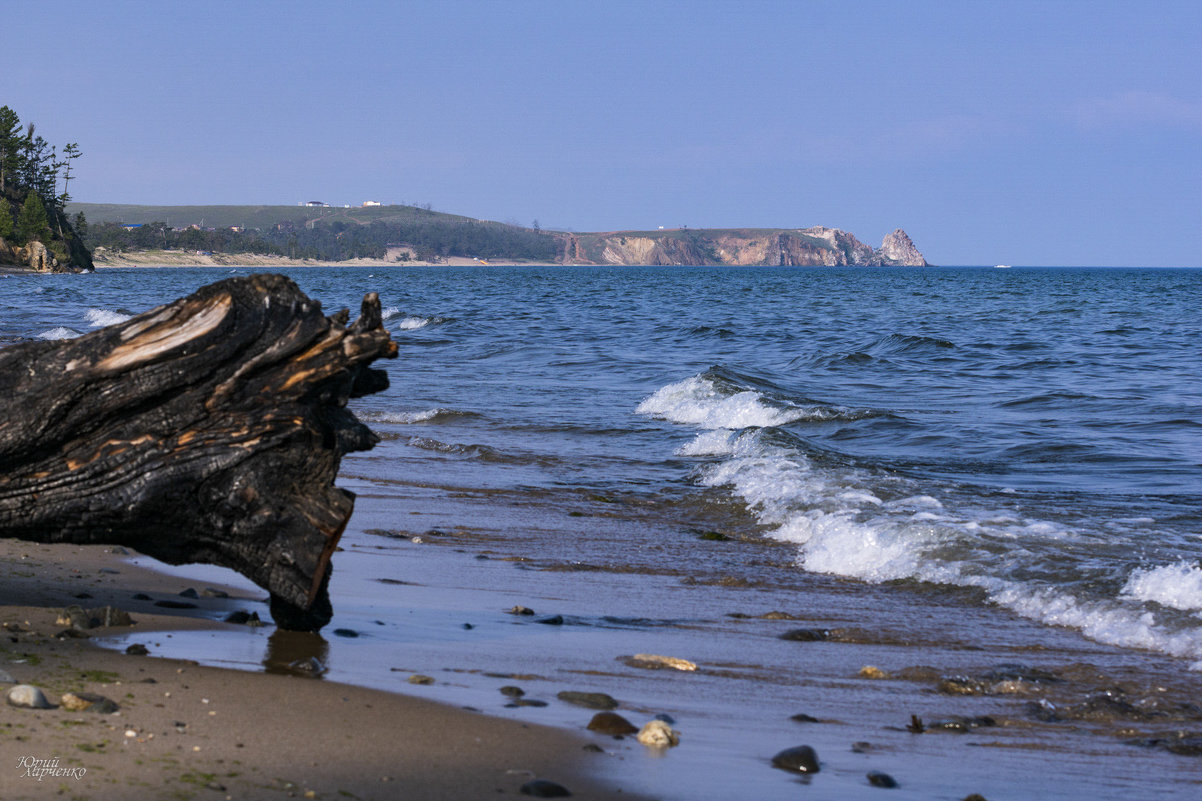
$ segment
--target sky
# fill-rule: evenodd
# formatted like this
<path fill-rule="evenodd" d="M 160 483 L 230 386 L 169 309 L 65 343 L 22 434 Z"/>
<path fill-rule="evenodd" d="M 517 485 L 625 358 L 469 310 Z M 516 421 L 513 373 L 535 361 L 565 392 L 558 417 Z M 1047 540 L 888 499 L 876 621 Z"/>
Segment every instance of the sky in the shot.
<path fill-rule="evenodd" d="M 0 0 L 0 29 L 6 30 L 0 98 L 52 144 L 80 143 L 71 195 L 84 202 L 164 204 L 428 203 L 437 210 L 546 228 L 595 231 L 673 227 L 838 227 L 873 245 L 900 226 L 933 264 L 1202 266 L 1202 2 L 1135 2 L 920 0 L 857 1 L 488 0 L 288 2 Z"/>

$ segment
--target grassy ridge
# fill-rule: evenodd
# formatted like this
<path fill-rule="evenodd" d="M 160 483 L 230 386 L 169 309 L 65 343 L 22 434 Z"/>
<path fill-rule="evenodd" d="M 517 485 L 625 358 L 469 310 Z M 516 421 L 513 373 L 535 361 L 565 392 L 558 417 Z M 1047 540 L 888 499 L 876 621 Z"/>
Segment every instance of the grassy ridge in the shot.
<path fill-rule="evenodd" d="M 392 223 L 445 222 L 470 222 L 473 218 L 427 210 L 419 207 L 398 205 L 371 207 L 329 208 L 271 205 L 221 205 L 165 206 L 87 203 L 73 202 L 67 205 L 70 216 L 82 211 L 90 224 L 115 223 L 144 224 L 154 222 L 164 222 L 173 227 L 186 227 L 194 225 L 211 228 L 228 228 L 232 226 L 267 229 L 286 222 L 299 223 L 344 221 L 366 224 L 376 221 Z"/>

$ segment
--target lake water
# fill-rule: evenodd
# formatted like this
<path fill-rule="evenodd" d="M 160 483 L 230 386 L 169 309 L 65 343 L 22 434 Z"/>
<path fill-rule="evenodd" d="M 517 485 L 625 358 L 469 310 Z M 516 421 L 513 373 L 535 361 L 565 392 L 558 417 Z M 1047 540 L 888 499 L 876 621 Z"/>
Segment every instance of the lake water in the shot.
<path fill-rule="evenodd" d="M 387 365 L 392 388 L 354 403 L 354 411 L 384 438 L 376 450 L 344 459 L 343 482 L 362 495 L 349 551 L 382 550 L 415 537 L 438 538 L 457 526 L 476 544 L 502 539 L 542 565 L 702 580 L 716 598 L 737 586 L 772 589 L 783 570 L 861 590 L 877 604 L 960 609 L 974 620 L 1025 618 L 1050 644 L 1067 630 L 1136 655 L 1158 655 L 1188 672 L 1202 667 L 1202 271 L 1161 269 L 481 267 L 283 269 L 330 312 L 378 291 L 401 358 Z M 239 271 L 216 269 L 112 270 L 85 276 L 16 276 L 0 279 L 0 342 L 75 336 L 133 315 Z M 365 575 L 384 563 L 347 554 L 335 558 L 334 605 L 355 608 Z M 443 511 L 437 525 L 410 519 L 405 509 L 427 502 Z"/>

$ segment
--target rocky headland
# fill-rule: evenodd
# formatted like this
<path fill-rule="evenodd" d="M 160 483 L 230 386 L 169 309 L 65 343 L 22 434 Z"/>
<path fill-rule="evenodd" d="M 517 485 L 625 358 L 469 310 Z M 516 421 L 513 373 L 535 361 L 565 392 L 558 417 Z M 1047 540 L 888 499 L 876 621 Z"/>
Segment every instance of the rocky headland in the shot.
<path fill-rule="evenodd" d="M 636 232 L 632 231 L 563 235 L 564 249 L 562 262 L 572 264 L 654 265 L 661 266 L 703 265 L 786 266 L 930 266 L 908 235 L 900 228 L 885 237 L 881 247 L 874 249 L 844 230 L 820 226 L 801 229 L 678 229 Z"/>

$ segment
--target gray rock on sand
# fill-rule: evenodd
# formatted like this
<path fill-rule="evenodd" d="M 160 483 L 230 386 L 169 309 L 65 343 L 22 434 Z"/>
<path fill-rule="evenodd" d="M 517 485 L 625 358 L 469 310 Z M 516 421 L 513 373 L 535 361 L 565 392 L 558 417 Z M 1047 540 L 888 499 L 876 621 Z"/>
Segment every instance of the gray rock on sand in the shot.
<path fill-rule="evenodd" d="M 598 710 L 611 710 L 617 708 L 619 704 L 614 698 L 604 693 L 595 692 L 561 691 L 556 696 L 559 700 L 586 708 Z"/>
<path fill-rule="evenodd" d="M 543 798 L 568 797 L 572 795 L 568 789 L 558 783 L 543 779 L 534 779 L 524 784 L 519 788 L 519 792 L 524 795 Z"/>
<path fill-rule="evenodd" d="M 78 693 L 66 692 L 61 697 L 60 704 L 62 708 L 71 711 L 88 711 L 100 714 L 109 714 L 118 711 L 118 705 L 110 699 L 98 694 L 82 692 Z"/>
<path fill-rule="evenodd" d="M 638 733 L 639 729 L 632 724 L 625 718 L 617 713 L 605 711 L 596 713 L 587 726 L 589 730 L 608 735 L 622 735 Z"/>
<path fill-rule="evenodd" d="M 697 671 L 697 665 L 690 661 L 680 658 L 662 655 L 641 653 L 621 659 L 627 666 L 648 669 L 672 669 L 689 672 Z"/>
<path fill-rule="evenodd" d="M 13 676 L 4 670 L 0 669 L 0 683 L 6 683 L 15 684 L 16 680 Z"/>
<path fill-rule="evenodd" d="M 637 741 L 646 746 L 661 748 L 676 747 L 680 742 L 680 733 L 674 729 L 667 723 L 661 720 L 653 720 L 646 723 L 637 736 Z"/>
<path fill-rule="evenodd" d="M 870 785 L 880 788 L 889 789 L 898 787 L 898 783 L 889 774 L 878 771 L 869 771 L 866 776 Z"/>
<path fill-rule="evenodd" d="M 820 768 L 818 758 L 814 749 L 806 744 L 782 750 L 772 758 L 772 766 L 782 769 L 800 773 L 810 774 L 819 772 Z"/>
<path fill-rule="evenodd" d="M 15 707 L 37 709 L 49 709 L 53 708 L 41 690 L 31 685 L 23 684 L 12 687 L 7 694 L 7 700 L 8 704 Z"/>

